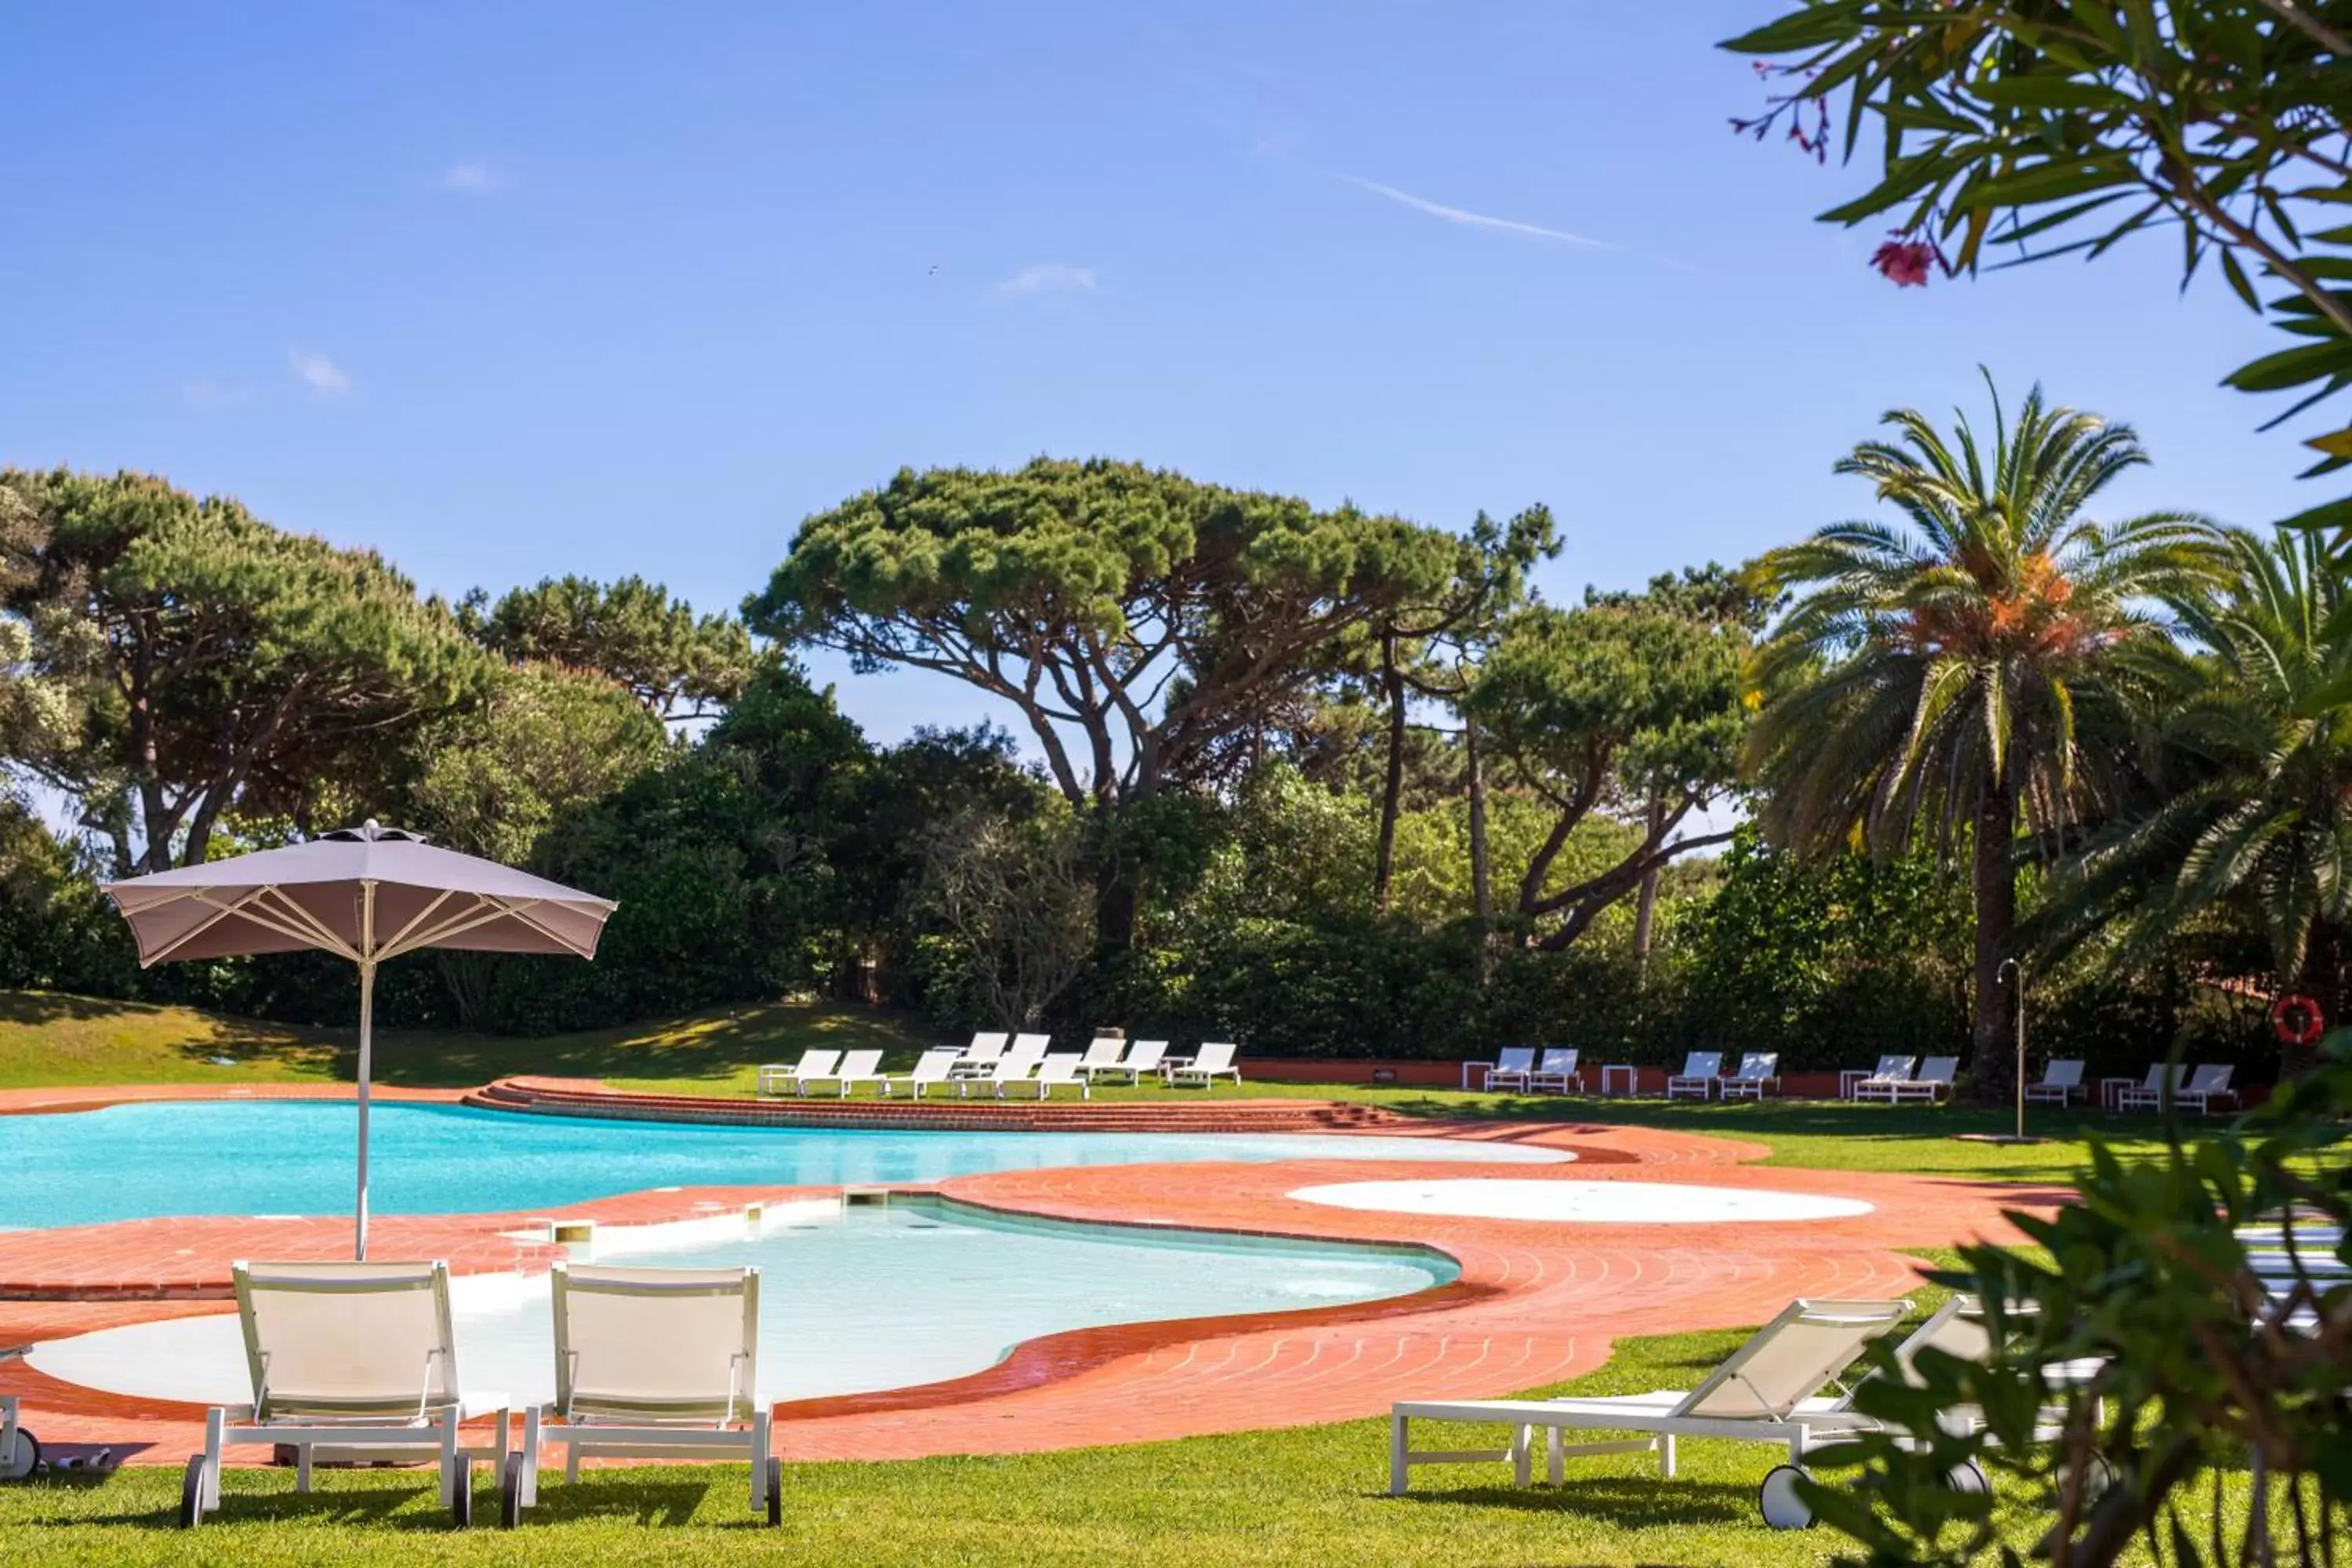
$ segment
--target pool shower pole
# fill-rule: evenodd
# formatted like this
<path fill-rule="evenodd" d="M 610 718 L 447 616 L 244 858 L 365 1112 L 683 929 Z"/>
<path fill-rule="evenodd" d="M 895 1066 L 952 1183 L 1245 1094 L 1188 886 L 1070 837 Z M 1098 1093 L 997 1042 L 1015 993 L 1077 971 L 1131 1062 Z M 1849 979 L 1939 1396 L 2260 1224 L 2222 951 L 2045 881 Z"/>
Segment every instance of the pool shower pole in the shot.
<path fill-rule="evenodd" d="M 2012 972 L 2016 989 L 2015 1003 L 2015 1044 L 2016 1055 L 2014 1082 L 2016 1126 L 2015 1138 L 2021 1142 L 2026 1139 L 2026 1078 L 2027 1065 L 2023 972 L 2018 959 L 2011 957 L 2003 960 L 1999 972 Z"/>
<path fill-rule="evenodd" d="M 360 1027 L 357 1067 L 357 1181 L 354 1247 L 355 1260 L 366 1260 L 369 1210 L 368 1182 L 373 994 L 376 964 L 373 921 L 376 884 L 373 879 L 362 881 L 360 961 Z"/>

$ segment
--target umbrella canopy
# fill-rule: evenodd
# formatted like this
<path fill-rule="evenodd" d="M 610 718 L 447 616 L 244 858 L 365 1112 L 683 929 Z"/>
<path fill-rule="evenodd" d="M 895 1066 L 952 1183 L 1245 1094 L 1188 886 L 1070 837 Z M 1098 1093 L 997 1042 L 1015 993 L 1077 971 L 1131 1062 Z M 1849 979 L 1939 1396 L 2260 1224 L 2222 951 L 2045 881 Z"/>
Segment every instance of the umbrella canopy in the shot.
<path fill-rule="evenodd" d="M 358 1072 L 359 1154 L 355 1256 L 366 1258 L 368 1129 L 373 979 L 379 963 L 425 947 L 592 957 L 614 903 L 490 861 L 431 846 L 416 835 L 368 823 L 306 843 L 109 884 L 103 889 L 131 927 L 142 967 L 161 962 L 316 949 L 337 954 L 359 965 L 361 986 L 361 1031 Z"/>

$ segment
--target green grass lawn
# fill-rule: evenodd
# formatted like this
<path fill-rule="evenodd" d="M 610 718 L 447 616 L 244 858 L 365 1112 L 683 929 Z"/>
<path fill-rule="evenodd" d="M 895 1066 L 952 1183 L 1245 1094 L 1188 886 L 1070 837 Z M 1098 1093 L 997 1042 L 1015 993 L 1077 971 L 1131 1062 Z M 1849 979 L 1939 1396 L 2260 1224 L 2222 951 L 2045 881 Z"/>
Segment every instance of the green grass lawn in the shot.
<path fill-rule="evenodd" d="M 806 1563 L 1095 1565 L 1523 1564 L 1820 1565 L 1840 1543 L 1826 1531 L 1771 1532 L 1756 1517 L 1755 1489 L 1780 1455 L 1773 1447 L 1694 1442 L 1681 1446 L 1682 1476 L 1666 1482 L 1642 1455 L 1572 1459 L 1565 1486 L 1514 1489 L 1502 1465 L 1421 1469 L 1406 1499 L 1385 1496 L 1387 1426 L 1373 1420 L 1155 1444 L 1012 1458 L 787 1466 L 785 1529 L 772 1532 L 752 1521 L 742 1466 L 659 1468 L 592 1473 L 574 1489 L 554 1476 L 520 1531 L 450 1532 L 425 1471 L 325 1472 L 310 1498 L 294 1496 L 290 1470 L 230 1470 L 222 1508 L 194 1538 L 173 1529 L 180 1479 L 176 1468 L 133 1468 L 95 1484 L 64 1480 L 0 1488 L 0 1559 L 13 1564 L 663 1563 L 678 1567 L 740 1559 Z M 1732 1331 L 1623 1341 L 1603 1371 L 1550 1392 L 1626 1393 L 1689 1385 L 1745 1337 Z M 1472 1427 L 1419 1440 L 1474 1447 L 1500 1440 Z M 495 1494 L 486 1471 L 478 1471 L 477 1519 L 495 1520 Z M 2041 1503 L 2021 1494 L 2007 1502 L 2029 1529 Z"/>

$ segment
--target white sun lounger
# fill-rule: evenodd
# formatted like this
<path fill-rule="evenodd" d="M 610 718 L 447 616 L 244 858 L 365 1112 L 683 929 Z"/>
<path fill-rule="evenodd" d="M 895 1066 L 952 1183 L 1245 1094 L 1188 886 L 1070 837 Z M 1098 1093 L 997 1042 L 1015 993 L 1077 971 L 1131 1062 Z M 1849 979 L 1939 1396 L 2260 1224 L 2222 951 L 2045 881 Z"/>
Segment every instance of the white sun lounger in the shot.
<path fill-rule="evenodd" d="M 1682 1073 L 1668 1078 L 1665 1095 L 1669 1100 L 1683 1098 L 1708 1099 L 1720 1082 L 1722 1052 L 1692 1052 L 1687 1055 Z"/>
<path fill-rule="evenodd" d="M 1848 1097 L 1858 1100 L 1876 1097 L 1890 1085 L 1911 1082 L 1918 1059 L 1912 1056 L 1890 1055 L 1881 1057 L 1874 1070 L 1854 1081 Z M 1871 1086 L 1874 1093 L 1864 1093 L 1865 1086 Z"/>
<path fill-rule="evenodd" d="M 12 1394 L 0 1394 L 0 1481 L 17 1481 L 29 1479 L 39 1466 L 40 1446 L 31 1432 L 22 1426 L 19 1397 Z M 20 1358 L 21 1348 L 0 1349 L 0 1363 Z"/>
<path fill-rule="evenodd" d="M 1727 1101 L 1735 1098 L 1747 1098 L 1759 1100 L 1765 1097 L 1768 1086 L 1777 1087 L 1780 1082 L 1778 1068 L 1779 1055 L 1773 1052 L 1751 1052 L 1743 1054 L 1738 1070 L 1720 1080 L 1719 1090 L 1720 1098 Z"/>
<path fill-rule="evenodd" d="M 1675 1440 L 1684 1437 L 1765 1442 L 1786 1447 L 1791 1466 L 1801 1465 L 1809 1446 L 1873 1426 L 1848 1407 L 1845 1397 L 1823 1394 L 1873 1341 L 1895 1329 L 1910 1308 L 1905 1300 L 1797 1300 L 1760 1329 L 1694 1389 L 1633 1395 L 1559 1399 L 1402 1402 L 1392 1405 L 1390 1492 L 1405 1493 L 1412 1466 L 1509 1461 L 1518 1486 L 1531 1479 L 1531 1432 L 1546 1429 L 1548 1477 L 1557 1485 L 1562 1479 L 1566 1456 L 1654 1451 L 1666 1478 L 1675 1474 Z M 1504 1424 L 1513 1431 L 1508 1446 L 1500 1449 L 1420 1451 L 1410 1447 L 1410 1423 L 1415 1419 Z M 1569 1446 L 1560 1441 L 1564 1431 L 1633 1432 L 1638 1436 Z M 1774 1498 L 1762 1499 L 1770 1521 Z"/>
<path fill-rule="evenodd" d="M 803 1071 L 795 1078 L 795 1089 L 799 1096 L 805 1098 L 813 1082 L 836 1084 L 840 1097 L 846 1098 L 853 1082 L 873 1080 L 880 1077 L 880 1064 L 884 1052 L 879 1049 L 869 1048 L 848 1051 L 836 1066 L 814 1072 Z"/>
<path fill-rule="evenodd" d="M 1202 1045 L 1194 1057 L 1187 1062 L 1164 1068 L 1164 1081 L 1171 1086 L 1197 1085 L 1206 1089 L 1219 1077 L 1230 1077 L 1239 1086 L 1243 1076 L 1234 1062 L 1237 1046 L 1225 1042 L 1209 1042 Z"/>
<path fill-rule="evenodd" d="M 793 1064 L 769 1063 L 758 1068 L 757 1094 L 762 1097 L 782 1094 L 804 1077 L 830 1076 L 840 1060 L 841 1053 L 838 1049 L 813 1048 L 804 1051 L 799 1061 Z"/>
<path fill-rule="evenodd" d="M 1130 1084 L 1139 1084 L 1142 1074 L 1160 1072 L 1169 1042 L 1163 1040 L 1137 1040 L 1132 1043 L 1123 1058 L 1114 1063 L 1088 1068 L 1082 1065 L 1082 1074 L 1091 1082 L 1097 1082 L 1111 1075 L 1120 1075 Z"/>
<path fill-rule="evenodd" d="M 297 1491 L 310 1490 L 315 1447 L 332 1457 L 437 1461 L 440 1500 L 460 1527 L 471 1521 L 471 1460 L 500 1460 L 509 1447 L 510 1405 L 504 1394 L 461 1394 L 444 1262 L 233 1263 L 233 1276 L 253 1396 L 249 1407 L 214 1407 L 206 1415 L 205 1450 L 190 1457 L 184 1474 L 179 1523 L 192 1529 L 220 1506 L 221 1452 L 228 1446 L 290 1446 L 297 1454 Z M 460 1439 L 461 1420 L 495 1413 L 494 1441 L 467 1447 Z"/>
<path fill-rule="evenodd" d="M 1057 1053 L 1047 1055 L 1038 1066 L 1034 1076 L 1004 1076 L 993 1080 L 996 1098 L 1004 1100 L 1008 1089 L 1013 1087 L 1033 1088 L 1038 1100 L 1049 1099 L 1055 1086 L 1075 1086 L 1080 1089 L 1082 1098 L 1091 1099 L 1091 1085 L 1080 1073 L 1083 1058 L 1079 1053 Z"/>
<path fill-rule="evenodd" d="M 2051 1060 L 2046 1064 L 2042 1079 L 2025 1087 L 2025 1098 L 2029 1103 L 2053 1103 L 2063 1107 L 2085 1093 L 2083 1079 L 2085 1065 L 2081 1059 Z"/>
<path fill-rule="evenodd" d="M 576 1482 L 581 1460 L 596 1458 L 743 1458 L 751 1466 L 750 1506 L 773 1526 L 782 1523 L 779 1462 L 771 1453 L 771 1416 L 757 1392 L 758 1271 L 755 1268 L 627 1268 L 558 1264 L 551 1270 L 557 1394 L 555 1403 L 526 1411 L 522 1450 L 505 1458 L 501 1478 L 501 1524 L 513 1527 L 523 1510 L 537 1503 L 541 1447 L 550 1441 L 564 1445 L 566 1481 Z"/>
<path fill-rule="evenodd" d="M 2234 1105 L 2239 1098 L 2230 1085 L 2234 1069 L 2229 1065 L 2201 1065 L 2183 1080 L 2175 1074 L 2169 1098 L 2176 1109 L 2194 1109 L 2200 1114 L 2210 1114 L 2214 1100 L 2226 1099 Z M 2160 1110 L 2166 1100 L 2163 1069 L 2153 1068 L 2145 1084 L 2122 1089 L 2117 1102 L 2120 1110 Z"/>
<path fill-rule="evenodd" d="M 1583 1082 L 1579 1069 L 1580 1051 L 1574 1047 L 1548 1047 L 1542 1051 L 1539 1064 L 1526 1079 L 1527 1086 L 1532 1090 L 1551 1089 L 1561 1094 L 1583 1092 Z"/>
<path fill-rule="evenodd" d="M 960 1097 L 968 1098 L 973 1088 L 988 1088 L 999 1098 L 1003 1098 L 1003 1085 L 1025 1081 L 1038 1070 L 1045 1057 L 1041 1048 L 1034 1056 L 1017 1050 L 1009 1050 L 998 1059 L 987 1075 L 956 1079 Z"/>
<path fill-rule="evenodd" d="M 1091 1082 L 1097 1072 L 1123 1070 L 1122 1062 L 1128 1042 L 1121 1037 L 1097 1037 L 1089 1042 L 1081 1058 L 1079 1068 L 1081 1075 Z"/>
<path fill-rule="evenodd" d="M 1953 1057 L 1927 1057 L 1916 1076 L 1872 1078 L 1856 1085 L 1856 1099 L 1892 1104 L 1908 1100 L 1937 1101 L 1948 1095 L 1956 1077 L 1959 1058 Z"/>
<path fill-rule="evenodd" d="M 1003 1055 L 1010 1040 L 1010 1034 L 1003 1032 L 977 1032 L 958 1058 L 953 1078 L 985 1077 Z"/>
<path fill-rule="evenodd" d="M 904 1075 L 877 1074 L 874 1079 L 884 1097 L 890 1097 L 899 1086 L 908 1088 L 914 1099 L 922 1099 L 927 1089 L 952 1081 L 955 1068 L 961 1058 L 957 1048 L 950 1047 L 926 1050 L 910 1073 Z"/>
<path fill-rule="evenodd" d="M 1485 1071 L 1481 1086 L 1487 1090 L 1506 1088 L 1527 1089 L 1537 1060 L 1537 1050 L 1530 1047 L 1509 1047 L 1498 1050 L 1496 1062 Z"/>

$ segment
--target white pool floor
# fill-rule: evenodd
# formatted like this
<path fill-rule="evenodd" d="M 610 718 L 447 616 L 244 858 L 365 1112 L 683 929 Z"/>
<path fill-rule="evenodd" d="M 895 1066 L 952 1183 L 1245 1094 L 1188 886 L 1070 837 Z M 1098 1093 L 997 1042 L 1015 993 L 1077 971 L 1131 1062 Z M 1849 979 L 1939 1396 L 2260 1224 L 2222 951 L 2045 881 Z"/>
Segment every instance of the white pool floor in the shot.
<path fill-rule="evenodd" d="M 1873 1205 L 1861 1200 L 1788 1192 L 1660 1183 L 1466 1178 L 1358 1182 L 1313 1185 L 1291 1191 L 1289 1196 L 1306 1202 L 1354 1210 L 1554 1223 L 1651 1225 L 1822 1220 L 1850 1217 L 1872 1212 Z"/>

